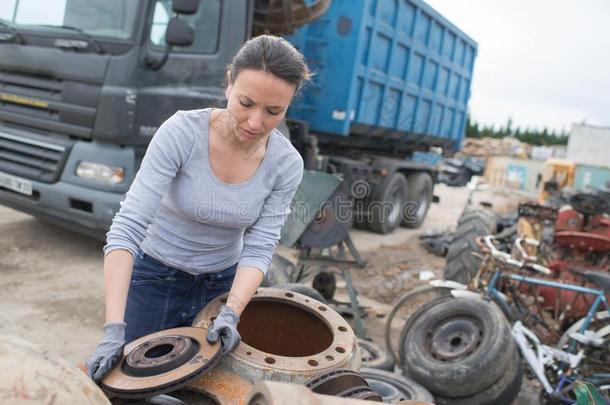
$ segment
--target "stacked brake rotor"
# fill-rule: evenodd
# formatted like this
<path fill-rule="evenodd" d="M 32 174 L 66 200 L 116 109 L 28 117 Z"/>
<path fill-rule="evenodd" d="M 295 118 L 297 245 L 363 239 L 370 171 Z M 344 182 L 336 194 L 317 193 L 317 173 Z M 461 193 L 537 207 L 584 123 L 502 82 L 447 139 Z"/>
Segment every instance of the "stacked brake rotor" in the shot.
<path fill-rule="evenodd" d="M 359 374 L 353 371 L 344 369 L 339 369 L 325 373 L 310 380 L 305 385 L 315 393 L 340 397 L 373 401 L 379 402 L 383 402 L 382 397 L 376 392 L 372 390 L 366 380 Z"/>
<path fill-rule="evenodd" d="M 136 340 L 125 347 L 123 358 L 102 382 L 101 387 L 109 396 L 123 398 L 143 398 L 166 393 L 180 388 L 214 368 L 220 359 L 220 343 L 211 344 L 206 341 L 207 329 L 191 327 L 182 327 L 167 330 L 148 335 Z"/>

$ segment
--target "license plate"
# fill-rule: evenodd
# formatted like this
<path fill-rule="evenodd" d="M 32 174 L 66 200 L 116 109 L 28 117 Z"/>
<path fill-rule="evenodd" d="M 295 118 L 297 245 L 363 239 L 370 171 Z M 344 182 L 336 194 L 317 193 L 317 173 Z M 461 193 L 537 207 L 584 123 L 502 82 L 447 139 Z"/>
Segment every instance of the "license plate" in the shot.
<path fill-rule="evenodd" d="M 31 196 L 33 192 L 32 183 L 31 181 L 27 180 L 4 173 L 0 171 L 0 186 L 19 193 Z"/>

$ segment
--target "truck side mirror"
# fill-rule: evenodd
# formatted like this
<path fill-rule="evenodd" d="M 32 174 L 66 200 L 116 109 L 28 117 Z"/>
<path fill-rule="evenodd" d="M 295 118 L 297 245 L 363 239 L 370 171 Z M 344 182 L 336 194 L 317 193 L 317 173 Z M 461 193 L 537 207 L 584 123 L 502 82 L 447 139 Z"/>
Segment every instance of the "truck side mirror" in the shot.
<path fill-rule="evenodd" d="M 193 44 L 194 40 L 194 31 L 193 27 L 186 22 L 174 16 L 169 22 L 167 26 L 166 31 L 165 39 L 167 44 L 171 46 L 189 46 Z"/>
<path fill-rule="evenodd" d="M 178 14 L 191 15 L 197 12 L 199 6 L 200 0 L 173 0 L 172 8 L 174 12 Z"/>

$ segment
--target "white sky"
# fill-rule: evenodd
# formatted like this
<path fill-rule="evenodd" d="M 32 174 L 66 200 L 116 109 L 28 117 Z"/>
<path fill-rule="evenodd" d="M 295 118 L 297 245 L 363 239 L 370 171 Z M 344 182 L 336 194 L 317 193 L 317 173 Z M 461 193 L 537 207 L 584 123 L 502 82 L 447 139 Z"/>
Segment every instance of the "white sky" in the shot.
<path fill-rule="evenodd" d="M 513 119 L 514 125 L 569 130 L 571 124 L 585 120 L 591 125 L 610 126 L 610 0 L 424 0 L 478 43 L 478 50 L 469 105 L 472 118 L 484 124 L 504 125 L 509 117 Z"/>

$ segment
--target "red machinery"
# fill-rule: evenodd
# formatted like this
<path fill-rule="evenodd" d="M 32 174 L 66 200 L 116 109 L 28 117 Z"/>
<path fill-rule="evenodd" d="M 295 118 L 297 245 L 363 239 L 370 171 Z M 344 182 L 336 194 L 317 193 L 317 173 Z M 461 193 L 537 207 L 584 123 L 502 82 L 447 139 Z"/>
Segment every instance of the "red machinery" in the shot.
<path fill-rule="evenodd" d="M 607 199 L 594 194 L 584 193 L 577 193 L 570 198 L 570 205 L 562 207 L 557 214 L 554 224 L 554 242 L 546 249 L 549 250 L 547 266 L 556 273 L 551 277 L 567 283 L 585 285 L 592 288 L 601 288 L 591 283 L 581 274 L 588 271 L 610 272 L 610 219 L 608 215 L 608 203 Z M 563 311 L 566 317 L 576 319 L 585 316 L 592 300 L 591 296 L 564 290 L 560 290 L 550 287 L 538 287 L 538 295 L 544 298 L 542 305 L 550 310 Z"/>

